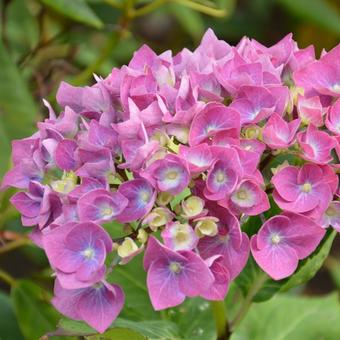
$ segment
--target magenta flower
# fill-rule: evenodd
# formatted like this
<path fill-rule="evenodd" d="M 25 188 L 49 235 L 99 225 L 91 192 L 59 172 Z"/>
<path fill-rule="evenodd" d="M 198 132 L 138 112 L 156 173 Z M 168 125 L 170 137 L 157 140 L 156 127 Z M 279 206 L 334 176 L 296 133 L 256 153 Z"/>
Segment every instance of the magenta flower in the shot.
<path fill-rule="evenodd" d="M 232 194 L 230 198 L 227 202 L 223 201 L 220 204 L 229 208 L 233 213 L 237 214 L 243 213 L 251 216 L 259 214 L 269 209 L 270 205 L 266 194 L 255 181 L 251 180 L 243 180 Z"/>
<path fill-rule="evenodd" d="M 65 289 L 73 289 L 89 287 L 98 282 L 103 278 L 105 271 L 105 263 L 106 254 L 112 251 L 112 240 L 105 230 L 98 225 L 92 222 L 75 223 L 71 222 L 54 228 L 47 233 L 43 235 L 43 245 L 50 263 L 55 270 L 60 283 Z"/>
<path fill-rule="evenodd" d="M 171 249 L 176 251 L 183 250 L 191 250 L 195 248 L 198 242 L 198 238 L 195 232 L 192 227 L 188 224 L 182 224 L 178 222 L 171 222 L 167 224 L 165 229 L 162 231 L 161 235 L 164 242 L 165 246 Z"/>
<path fill-rule="evenodd" d="M 326 119 L 326 122 L 325 122 L 328 129 L 332 132 L 337 135 L 340 135 L 340 99 L 338 99 L 332 106 L 329 110 L 329 112 Z"/>
<path fill-rule="evenodd" d="M 106 148 L 101 148 L 94 146 L 87 145 L 87 149 L 78 148 L 78 152 L 79 158 L 83 165 L 77 169 L 76 174 L 81 177 L 92 177 L 96 178 L 100 180 L 106 179 L 108 175 L 114 173 L 114 168 L 113 163 L 112 154 L 110 150 Z"/>
<path fill-rule="evenodd" d="M 108 185 L 106 181 L 94 178 L 87 177 L 83 177 L 81 180 L 81 184 L 77 185 L 70 193 L 69 191 L 68 198 L 71 200 L 76 202 L 79 198 L 90 191 L 97 189 L 104 189 L 108 190 L 109 189 Z"/>
<path fill-rule="evenodd" d="M 247 235 L 241 231 L 239 222 L 234 215 L 231 214 L 227 209 L 211 204 L 209 208 L 210 215 L 219 218 L 218 227 L 218 234 L 212 237 L 207 236 L 200 239 L 198 245 L 198 249 L 201 256 L 206 260 L 216 255 L 223 255 L 223 264 L 227 269 L 230 275 L 230 280 L 233 280 L 243 269 L 248 259 L 249 253 L 249 240 Z"/>
<path fill-rule="evenodd" d="M 338 62 L 340 55 L 340 47 L 339 45 L 322 56 L 320 60 L 309 64 L 305 67 L 300 70 L 297 70 L 294 74 L 294 79 L 297 86 L 305 88 L 309 93 L 312 90 L 316 91 L 321 94 L 330 96 L 339 97 L 340 93 L 340 66 Z"/>
<path fill-rule="evenodd" d="M 118 134 L 110 127 L 105 126 L 98 123 L 96 120 L 92 119 L 89 124 L 88 136 L 88 141 L 89 143 L 97 146 L 106 147 L 110 149 L 115 152 L 118 148 Z"/>
<path fill-rule="evenodd" d="M 268 120 L 262 132 L 263 140 L 269 147 L 273 149 L 277 149 L 286 148 L 292 145 L 294 142 L 295 135 L 300 125 L 300 119 L 296 119 L 290 122 L 286 122 L 282 117 L 275 113 L 268 119 Z"/>
<path fill-rule="evenodd" d="M 77 143 L 75 141 L 68 139 L 64 139 L 57 144 L 55 151 L 55 160 L 56 164 L 60 169 L 68 171 L 77 169 L 79 161 L 77 159 L 76 155 L 76 151 L 78 147 Z"/>
<path fill-rule="evenodd" d="M 199 113 L 195 117 L 191 125 L 189 135 L 189 144 L 193 146 L 205 141 L 209 138 L 215 135 L 219 132 L 233 129 L 238 135 L 240 127 L 239 119 L 239 113 L 235 110 L 225 106 L 219 103 L 210 103 Z"/>
<path fill-rule="evenodd" d="M 256 123 L 266 118 L 275 111 L 276 104 L 276 100 L 269 90 L 264 87 L 260 86 L 243 86 L 240 90 L 238 98 L 231 103 L 230 107 L 234 109 L 240 113 L 241 126 L 248 123 Z"/>
<path fill-rule="evenodd" d="M 332 201 L 322 215 L 319 222 L 322 226 L 326 228 L 330 226 L 340 232 L 340 201 Z"/>
<path fill-rule="evenodd" d="M 44 175 L 43 168 L 42 164 L 32 157 L 33 158 L 24 158 L 19 161 L 15 164 L 13 168 L 6 173 L 2 181 L 1 186 L 1 190 L 7 189 L 12 186 L 13 187 L 21 189 L 27 189 L 31 181 L 42 182 Z"/>
<path fill-rule="evenodd" d="M 158 160 L 151 164 L 150 168 L 147 171 L 147 176 L 149 171 L 159 191 L 165 191 L 170 193 L 174 195 L 178 194 L 183 191 L 183 189 L 187 187 L 190 179 L 189 170 L 186 161 L 175 155 L 169 154 L 164 159 Z"/>
<path fill-rule="evenodd" d="M 52 300 L 52 304 L 59 312 L 72 319 L 84 321 L 99 332 L 102 333 L 107 329 L 116 318 L 123 307 L 125 297 L 123 291 L 118 285 L 110 284 L 105 281 L 100 282 L 86 288 L 70 289 L 63 288 L 58 279 L 55 281 L 54 292 L 54 296 Z"/>
<path fill-rule="evenodd" d="M 140 218 L 144 217 L 149 213 L 152 208 L 155 201 L 156 196 L 156 192 L 148 181 L 142 178 L 138 178 L 121 184 L 117 192 L 127 198 L 128 204 L 122 212 L 116 219 L 123 223 L 134 221 Z"/>
<path fill-rule="evenodd" d="M 273 184 L 275 189 L 273 195 L 275 201 L 281 209 L 299 213 L 304 213 L 312 210 L 318 207 L 325 210 L 329 204 L 333 196 L 331 187 L 328 183 L 323 171 L 318 165 L 310 164 L 306 164 L 299 168 L 292 166 L 288 166 L 279 171 L 272 179 Z"/>
<path fill-rule="evenodd" d="M 294 213 L 286 212 L 279 216 L 274 216 L 264 223 L 258 233 L 251 238 L 251 250 L 254 257 L 259 266 L 270 276 L 275 280 L 279 280 L 289 276 L 294 273 L 298 265 L 298 261 L 305 258 L 313 252 L 320 242 L 325 233 L 324 229 L 308 218 Z"/>
<path fill-rule="evenodd" d="M 52 191 L 50 187 L 42 185 L 38 182 L 31 181 L 28 186 L 28 192 L 21 192 L 14 194 L 10 201 L 22 215 L 21 217 L 23 226 L 29 226 L 38 225 L 40 229 L 41 229 L 53 222 L 62 212 L 62 204 L 57 194 Z"/>
<path fill-rule="evenodd" d="M 211 271 L 215 279 L 212 285 L 208 288 L 209 289 L 200 295 L 207 300 L 224 300 L 225 297 L 228 291 L 230 279 L 230 275 L 228 270 L 223 261 L 223 256 L 219 255 L 215 255 L 205 260 Z"/>
<path fill-rule="evenodd" d="M 179 156 L 187 161 L 189 169 L 191 174 L 197 174 L 206 170 L 210 168 L 210 167 L 213 162 L 213 157 L 209 147 L 206 143 L 202 143 L 196 146 L 188 147 L 180 144 L 179 149 Z"/>
<path fill-rule="evenodd" d="M 128 199 L 123 195 L 119 192 L 111 192 L 104 189 L 97 189 L 88 192 L 80 197 L 77 203 L 78 215 L 81 221 L 91 221 L 102 222 L 112 220 L 122 213 L 128 204 Z"/>
<path fill-rule="evenodd" d="M 309 125 L 306 131 L 298 133 L 297 138 L 300 146 L 302 150 L 302 157 L 305 159 L 318 164 L 326 164 L 332 161 L 331 150 L 335 147 L 336 143 L 335 140 L 324 131 L 320 131 L 315 127 L 313 125 Z"/>
<path fill-rule="evenodd" d="M 245 61 L 239 54 L 236 49 L 233 52 L 234 56 L 221 66 L 219 65 L 216 66 L 214 74 L 219 81 L 222 86 L 233 96 L 237 94 L 241 86 L 248 85 L 262 85 L 263 79 L 263 71 L 261 63 L 250 63 Z"/>
<path fill-rule="evenodd" d="M 152 237 L 148 240 L 148 244 L 144 258 L 144 267 L 147 272 L 147 286 L 152 304 L 155 310 L 160 310 L 178 305 L 184 301 L 186 296 L 191 297 L 198 296 L 204 294 L 214 282 L 214 277 L 206 263 L 194 252 L 184 250 L 176 252 L 164 246 L 156 238 Z"/>
<path fill-rule="evenodd" d="M 323 116 L 325 112 L 325 110 L 322 106 L 319 96 L 315 96 L 308 98 L 300 96 L 298 98 L 297 107 L 298 113 L 302 123 L 307 125 L 312 124 L 317 127 L 321 127 L 323 124 Z"/>
<path fill-rule="evenodd" d="M 56 96 L 58 104 L 62 107 L 69 107 L 77 113 L 86 114 L 94 112 L 103 114 L 104 116 L 108 114 L 114 116 L 115 112 L 110 98 L 109 93 L 105 87 L 100 82 L 90 87 L 75 87 L 65 82 L 61 82 Z"/>
<path fill-rule="evenodd" d="M 228 147 L 212 146 L 211 151 L 215 160 L 213 165 L 208 172 L 207 177 L 206 183 L 206 187 L 204 193 L 205 197 L 211 200 L 219 200 L 224 198 L 230 195 L 237 185 L 237 184 L 244 174 L 244 170 L 243 165 L 240 159 L 238 150 L 233 148 Z"/>
<path fill-rule="evenodd" d="M 79 131 L 79 127 L 78 125 L 80 116 L 67 105 L 62 113 L 57 117 L 50 117 L 50 119 L 46 119 L 44 122 L 40 122 L 37 124 L 42 137 L 47 137 L 53 130 L 54 138 L 56 133 L 60 135 L 65 138 L 74 138 Z"/>

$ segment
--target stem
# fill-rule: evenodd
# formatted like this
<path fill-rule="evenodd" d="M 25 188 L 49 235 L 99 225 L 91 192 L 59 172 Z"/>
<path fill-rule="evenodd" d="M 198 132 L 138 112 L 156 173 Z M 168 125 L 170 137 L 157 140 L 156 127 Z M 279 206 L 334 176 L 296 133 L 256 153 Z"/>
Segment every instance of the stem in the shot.
<path fill-rule="evenodd" d="M 257 279 L 254 284 L 248 292 L 248 293 L 240 309 L 235 318 L 232 322 L 232 331 L 233 331 L 237 328 L 240 323 L 244 318 L 248 311 L 251 305 L 253 299 L 262 286 L 265 281 L 266 281 L 268 277 L 267 276 L 264 272 L 262 272 Z"/>
<path fill-rule="evenodd" d="M 23 238 L 12 242 L 10 242 L 1 247 L 0 248 L 0 254 L 2 254 L 10 251 L 22 246 L 31 244 L 31 241 L 27 238 Z"/>
<path fill-rule="evenodd" d="M 230 335 L 229 325 L 228 322 L 226 314 L 226 308 L 223 300 L 221 301 L 210 301 L 211 308 L 214 316 L 216 327 L 217 335 L 217 339 L 220 340 L 225 339 L 229 339 Z"/>
<path fill-rule="evenodd" d="M 208 6 L 189 0 L 169 0 L 169 2 L 174 2 L 192 9 L 210 16 L 216 17 L 220 17 L 220 18 L 224 17 L 228 14 L 226 10 L 224 9 L 215 8 Z"/>
<path fill-rule="evenodd" d="M 5 0 L 3 3 L 2 7 L 1 20 L 1 36 L 4 46 L 8 47 L 8 42 L 7 33 L 6 28 L 7 30 L 7 13 L 6 11 L 8 6 L 10 2 L 10 0 Z"/>
<path fill-rule="evenodd" d="M 159 7 L 167 1 L 168 0 L 155 0 L 142 7 L 135 10 L 132 10 L 132 16 L 133 18 L 146 15 Z"/>
<path fill-rule="evenodd" d="M 264 169 L 271 161 L 275 156 L 271 153 L 270 153 L 261 161 L 260 166 L 260 171 L 262 172 Z"/>
<path fill-rule="evenodd" d="M 0 269 L 0 279 L 7 283 L 8 285 L 12 287 L 13 286 L 17 283 L 16 282 L 15 278 L 11 276 L 11 275 L 4 271 Z"/>

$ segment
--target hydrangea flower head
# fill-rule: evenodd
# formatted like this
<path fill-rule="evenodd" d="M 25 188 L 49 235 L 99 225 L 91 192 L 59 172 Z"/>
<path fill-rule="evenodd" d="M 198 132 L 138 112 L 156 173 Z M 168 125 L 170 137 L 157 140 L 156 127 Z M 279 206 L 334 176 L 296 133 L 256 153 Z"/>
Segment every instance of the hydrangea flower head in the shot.
<path fill-rule="evenodd" d="M 251 255 L 260 268 L 275 280 L 287 278 L 297 270 L 299 261 L 312 254 L 330 226 L 340 232 L 340 194 L 338 174 L 340 170 L 340 45 L 316 59 L 313 46 L 301 50 L 290 34 L 273 46 L 267 47 L 256 41 L 245 37 L 234 47 L 221 40 L 209 28 L 195 51 L 184 49 L 174 56 L 170 50 L 158 55 L 145 45 L 135 52 L 129 64 L 115 69 L 105 78 L 97 76 L 93 85 L 78 88 L 62 81 L 56 95 L 60 113 L 47 102 L 48 118 L 37 124 L 37 130 L 32 136 L 12 142 L 12 167 L 3 178 L 0 189 L 17 188 L 10 201 L 20 211 L 23 226 L 33 227 L 30 237 L 46 254 L 56 278 L 53 304 L 63 315 L 78 320 L 83 320 L 99 332 L 104 332 L 121 311 L 124 303 L 124 288 L 115 284 L 109 274 L 120 266 L 122 273 L 138 257 L 144 256 L 144 268 L 147 273 L 146 283 L 153 308 L 159 310 L 179 305 L 188 297 L 200 296 L 208 300 L 224 300 L 230 284 L 242 271 Z M 254 220 L 262 222 L 258 229 Z"/>

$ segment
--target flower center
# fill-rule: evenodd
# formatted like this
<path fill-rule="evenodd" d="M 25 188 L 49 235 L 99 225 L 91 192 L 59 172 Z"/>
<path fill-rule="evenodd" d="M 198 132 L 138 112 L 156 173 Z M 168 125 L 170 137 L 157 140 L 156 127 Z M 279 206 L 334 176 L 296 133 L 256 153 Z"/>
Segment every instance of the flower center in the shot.
<path fill-rule="evenodd" d="M 279 244 L 281 240 L 281 237 L 277 234 L 273 234 L 271 237 L 271 243 L 275 245 Z"/>
<path fill-rule="evenodd" d="M 180 273 L 182 269 L 180 264 L 177 262 L 171 262 L 169 266 L 170 271 L 176 274 L 179 274 Z"/>
<path fill-rule="evenodd" d="M 325 213 L 326 213 L 326 215 L 330 217 L 334 217 L 336 214 L 336 209 L 333 209 L 335 208 L 331 206 L 329 207 L 328 208 Z"/>
<path fill-rule="evenodd" d="M 224 244 L 228 242 L 230 240 L 230 236 L 227 234 L 223 235 L 218 235 L 219 241 Z"/>
<path fill-rule="evenodd" d="M 113 210 L 110 206 L 106 206 L 104 207 L 103 207 L 101 211 L 103 219 L 104 218 L 110 218 L 113 214 Z"/>
<path fill-rule="evenodd" d="M 188 240 L 189 236 L 187 232 L 183 230 L 182 232 L 182 230 L 177 232 L 175 237 L 178 244 L 179 243 L 184 243 Z"/>
<path fill-rule="evenodd" d="M 93 248 L 89 247 L 85 249 L 82 254 L 83 254 L 84 257 L 89 260 L 93 259 L 95 255 L 95 252 Z"/>
<path fill-rule="evenodd" d="M 169 171 L 166 176 L 167 178 L 167 179 L 171 180 L 175 180 L 177 178 L 178 174 L 176 171 Z"/>
<path fill-rule="evenodd" d="M 301 190 L 305 193 L 309 193 L 311 191 L 312 187 L 313 186 L 309 183 L 307 182 L 303 184 L 301 189 L 303 189 Z"/>
<path fill-rule="evenodd" d="M 225 173 L 224 175 L 223 171 L 218 171 L 216 174 L 216 181 L 219 183 L 223 183 L 225 180 Z"/>
<path fill-rule="evenodd" d="M 332 86 L 332 90 L 335 92 L 340 93 L 340 84 L 337 83 Z"/>
<path fill-rule="evenodd" d="M 248 196 L 246 190 L 242 189 L 238 191 L 237 194 L 237 198 L 241 200 L 246 200 Z"/>
<path fill-rule="evenodd" d="M 144 190 L 145 191 L 141 191 L 140 193 L 140 197 L 143 202 L 147 203 L 150 199 L 150 194 L 149 192 Z"/>

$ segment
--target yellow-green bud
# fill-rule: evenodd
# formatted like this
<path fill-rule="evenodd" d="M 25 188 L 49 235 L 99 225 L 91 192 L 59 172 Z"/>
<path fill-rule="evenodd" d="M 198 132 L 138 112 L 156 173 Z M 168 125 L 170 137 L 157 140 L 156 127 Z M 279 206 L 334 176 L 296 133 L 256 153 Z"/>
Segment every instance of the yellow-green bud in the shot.
<path fill-rule="evenodd" d="M 138 247 L 134 241 L 130 237 L 126 237 L 121 245 L 119 245 L 117 250 L 118 254 L 122 259 L 131 255 L 138 250 Z"/>

